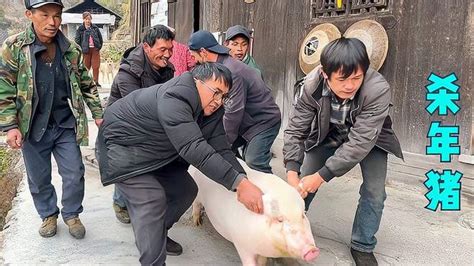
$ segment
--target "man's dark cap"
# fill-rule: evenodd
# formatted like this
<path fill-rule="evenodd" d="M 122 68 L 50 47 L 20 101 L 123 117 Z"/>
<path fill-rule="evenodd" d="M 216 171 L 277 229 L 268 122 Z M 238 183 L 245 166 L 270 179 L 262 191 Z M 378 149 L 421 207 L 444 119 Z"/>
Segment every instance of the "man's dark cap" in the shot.
<path fill-rule="evenodd" d="M 249 41 L 250 39 L 250 34 L 248 30 L 244 27 L 240 25 L 234 25 L 236 26 L 229 27 L 226 32 L 226 36 L 225 40 L 227 41 L 232 39 L 238 35 L 242 35 L 248 39 Z"/>
<path fill-rule="evenodd" d="M 202 48 L 218 54 L 227 54 L 229 53 L 229 49 L 219 44 L 213 35 L 209 31 L 201 30 L 192 34 L 188 43 L 189 49 L 195 51 L 196 51 Z"/>
<path fill-rule="evenodd" d="M 27 10 L 38 8 L 44 5 L 51 4 L 55 4 L 60 6 L 63 8 L 64 6 L 61 0 L 24 0 L 26 9 L 29 9 Z"/>

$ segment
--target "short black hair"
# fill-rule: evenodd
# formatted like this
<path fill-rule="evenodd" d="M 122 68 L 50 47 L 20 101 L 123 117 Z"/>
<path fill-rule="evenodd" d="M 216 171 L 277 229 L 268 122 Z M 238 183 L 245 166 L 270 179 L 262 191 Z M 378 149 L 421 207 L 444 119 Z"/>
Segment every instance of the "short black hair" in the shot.
<path fill-rule="evenodd" d="M 332 41 L 323 48 L 321 55 L 321 60 L 322 70 L 330 77 L 333 72 L 338 72 L 340 69 L 345 79 L 348 77 L 360 68 L 363 72 L 365 74 L 369 68 L 370 62 L 365 45 L 359 39 L 342 37 L 333 41 Z"/>
<path fill-rule="evenodd" d="M 226 86 L 230 89 L 232 86 L 232 75 L 230 71 L 227 67 L 220 63 L 207 62 L 195 66 L 191 73 L 194 78 L 202 81 L 206 81 L 212 79 L 217 80 L 223 82 L 225 86 Z"/>
<path fill-rule="evenodd" d="M 148 30 L 146 34 L 144 35 L 143 39 L 143 43 L 147 43 L 148 45 L 153 46 L 155 43 L 157 39 L 170 40 L 174 40 L 174 35 L 172 31 L 167 27 L 163 25 L 156 25 Z"/>

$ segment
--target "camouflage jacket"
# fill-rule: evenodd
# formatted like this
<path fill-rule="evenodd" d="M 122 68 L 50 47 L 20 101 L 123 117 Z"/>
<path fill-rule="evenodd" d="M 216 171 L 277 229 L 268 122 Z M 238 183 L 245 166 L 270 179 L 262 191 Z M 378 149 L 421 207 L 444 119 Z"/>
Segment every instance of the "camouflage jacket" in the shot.
<path fill-rule="evenodd" d="M 3 132 L 13 128 L 19 128 L 23 136 L 25 140 L 31 127 L 34 112 L 36 88 L 32 60 L 36 60 L 30 50 L 31 46 L 34 42 L 36 37 L 31 25 L 25 31 L 10 37 L 4 42 L 0 59 L 0 128 Z M 79 46 L 76 43 L 69 41 L 59 30 L 57 38 L 62 38 L 70 45 L 63 56 L 68 73 L 71 99 L 68 99 L 72 112 L 76 120 L 76 137 L 79 144 L 84 145 L 88 145 L 88 123 L 84 106 L 85 101 L 92 113 L 93 118 L 102 118 L 103 113 L 97 89 L 89 74 L 83 63 L 82 54 Z"/>

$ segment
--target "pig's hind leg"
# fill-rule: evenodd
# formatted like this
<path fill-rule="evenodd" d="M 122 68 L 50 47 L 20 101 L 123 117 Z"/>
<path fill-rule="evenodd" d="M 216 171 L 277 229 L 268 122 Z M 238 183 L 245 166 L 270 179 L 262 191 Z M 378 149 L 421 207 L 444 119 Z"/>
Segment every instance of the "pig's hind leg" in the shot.
<path fill-rule="evenodd" d="M 204 206 L 196 199 L 193 203 L 192 206 L 192 219 L 193 223 L 195 226 L 199 226 L 202 225 L 203 219 L 202 214 Z"/>

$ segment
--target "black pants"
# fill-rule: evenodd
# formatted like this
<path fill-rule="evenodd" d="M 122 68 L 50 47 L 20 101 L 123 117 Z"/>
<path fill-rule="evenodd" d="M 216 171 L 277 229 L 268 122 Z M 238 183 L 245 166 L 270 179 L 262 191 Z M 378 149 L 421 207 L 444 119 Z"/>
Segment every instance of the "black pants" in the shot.
<path fill-rule="evenodd" d="M 164 265 L 166 258 L 166 244 L 167 230 L 171 228 L 191 205 L 197 194 L 197 186 L 192 178 L 187 171 L 187 165 L 180 163 L 172 163 L 156 171 L 130 178 L 116 184 L 117 189 L 124 195 L 127 200 L 127 206 L 135 236 L 136 244 L 140 254 L 140 263 L 150 265 Z"/>

